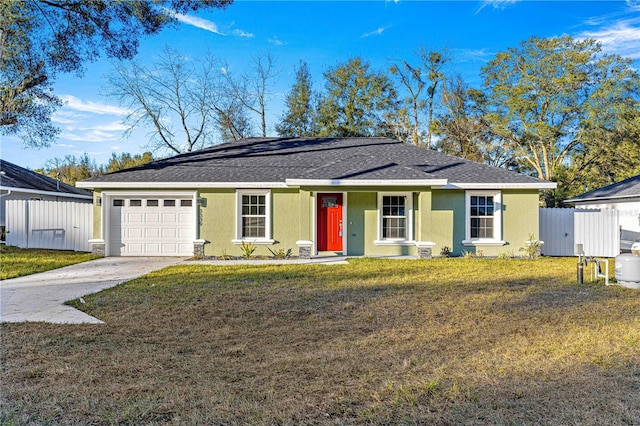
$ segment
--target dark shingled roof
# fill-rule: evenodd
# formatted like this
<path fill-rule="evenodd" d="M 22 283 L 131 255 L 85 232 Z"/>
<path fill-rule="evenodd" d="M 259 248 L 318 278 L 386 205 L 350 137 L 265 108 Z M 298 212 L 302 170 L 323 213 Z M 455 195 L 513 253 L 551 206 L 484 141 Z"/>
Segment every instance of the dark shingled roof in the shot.
<path fill-rule="evenodd" d="M 154 183 L 169 182 L 261 182 L 284 183 L 286 179 L 343 180 L 410 180 L 447 179 L 449 183 L 514 183 L 531 184 L 548 183 L 536 178 L 485 165 L 385 138 L 250 138 L 231 143 L 218 145 L 194 152 L 152 162 L 145 165 L 85 180 L 99 188 L 102 184 L 126 182 Z"/>
<path fill-rule="evenodd" d="M 603 200 L 615 198 L 619 198 L 640 197 L 640 174 L 622 181 L 594 190 L 588 192 L 572 199 L 565 201 L 570 203 L 574 202 L 596 200 Z"/>
<path fill-rule="evenodd" d="M 60 195 L 71 194 L 91 197 L 91 192 L 83 189 L 77 188 L 40 174 L 0 159 L 0 186 L 10 188 L 33 190 L 55 193 L 60 193 Z"/>

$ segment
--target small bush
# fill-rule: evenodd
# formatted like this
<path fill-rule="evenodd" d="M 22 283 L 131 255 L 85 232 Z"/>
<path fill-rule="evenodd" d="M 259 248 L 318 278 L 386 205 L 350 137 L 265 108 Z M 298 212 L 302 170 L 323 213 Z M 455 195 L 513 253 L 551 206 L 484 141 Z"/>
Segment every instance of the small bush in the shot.
<path fill-rule="evenodd" d="M 288 259 L 291 257 L 292 251 L 290 248 L 285 251 L 286 250 L 282 248 L 275 250 L 275 251 L 270 248 L 267 249 L 271 252 L 273 260 L 274 259 Z"/>
<path fill-rule="evenodd" d="M 524 246 L 519 249 L 520 252 L 524 252 L 525 256 L 528 260 L 532 260 L 536 259 L 540 257 L 540 251 L 543 243 L 539 240 L 535 239 L 533 234 L 529 234 L 529 237 Z"/>
<path fill-rule="evenodd" d="M 447 246 L 443 246 L 440 252 L 440 256 L 445 257 L 450 257 L 451 255 L 451 249 Z"/>
<path fill-rule="evenodd" d="M 243 257 L 248 258 L 252 257 L 253 254 L 257 248 L 254 243 L 249 243 L 245 244 L 243 240 L 240 247 L 243 254 Z"/>

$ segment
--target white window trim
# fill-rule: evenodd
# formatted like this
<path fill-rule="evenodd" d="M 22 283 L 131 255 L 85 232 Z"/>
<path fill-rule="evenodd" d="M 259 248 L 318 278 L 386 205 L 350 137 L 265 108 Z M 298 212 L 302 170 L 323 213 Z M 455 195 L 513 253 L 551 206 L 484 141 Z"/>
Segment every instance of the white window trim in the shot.
<path fill-rule="evenodd" d="M 241 189 L 236 191 L 236 210 L 235 214 L 236 218 L 236 238 L 232 240 L 233 244 L 251 243 L 256 244 L 272 244 L 276 242 L 271 237 L 271 224 L 272 220 L 271 203 L 271 190 L 249 189 Z M 261 195 L 265 196 L 265 238 L 242 238 L 242 195 Z"/>
<path fill-rule="evenodd" d="M 465 246 L 502 246 L 506 244 L 506 242 L 502 240 L 502 212 L 501 191 L 479 190 L 474 190 L 472 191 L 466 191 L 465 196 L 465 240 L 461 242 Z M 472 196 L 493 196 L 494 206 L 494 212 L 493 216 L 494 220 L 493 226 L 494 232 L 494 238 L 471 238 L 471 228 L 470 205 Z"/>
<path fill-rule="evenodd" d="M 391 245 L 400 246 L 404 245 L 408 246 L 415 245 L 413 230 L 414 213 L 413 210 L 413 192 L 378 192 L 377 209 L 378 233 L 377 238 L 374 242 L 374 245 Z M 407 238 L 383 238 L 383 196 L 404 196 L 406 200 L 405 210 L 406 218 L 406 232 Z"/>

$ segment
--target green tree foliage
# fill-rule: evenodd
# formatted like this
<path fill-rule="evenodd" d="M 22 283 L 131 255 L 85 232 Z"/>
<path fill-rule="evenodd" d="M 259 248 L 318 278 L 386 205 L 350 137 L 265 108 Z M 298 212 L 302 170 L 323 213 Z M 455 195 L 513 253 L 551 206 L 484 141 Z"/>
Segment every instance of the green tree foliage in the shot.
<path fill-rule="evenodd" d="M 113 153 L 107 164 L 100 166 L 85 153 L 82 156 L 68 155 L 63 158 L 55 158 L 47 160 L 44 168 L 33 170 L 36 172 L 61 181 L 70 185 L 75 185 L 76 182 L 93 177 L 145 164 L 154 160 L 153 156 L 149 151 L 142 154 L 138 154 L 132 155 L 128 153 L 123 153 L 119 155 Z"/>
<path fill-rule="evenodd" d="M 48 146 L 58 131 L 50 122 L 51 115 L 61 103 L 53 92 L 53 84 L 57 74 L 74 72 L 81 76 L 86 62 L 95 61 L 101 54 L 118 59 L 131 59 L 137 52 L 139 39 L 144 36 L 156 34 L 165 27 L 176 22 L 176 15 L 205 8 L 225 8 L 232 0 L 49 0 L 9 0 L 0 2 L 0 134 L 18 135 L 23 138 L 25 146 L 34 147 Z"/>
<path fill-rule="evenodd" d="M 63 158 L 55 158 L 47 160 L 43 169 L 39 169 L 33 170 L 36 172 L 73 186 L 78 181 L 90 178 L 101 174 L 101 169 L 97 166 L 95 161 L 91 159 L 86 152 L 82 156 L 78 157 L 74 155 L 68 155 Z"/>
<path fill-rule="evenodd" d="M 421 48 L 419 54 L 423 64 L 428 82 L 426 103 L 427 111 L 427 132 L 426 141 L 427 147 L 432 148 L 432 137 L 438 87 L 445 81 L 445 76 L 443 70 L 444 66 L 448 63 L 450 59 L 446 52 L 431 51 Z"/>
<path fill-rule="evenodd" d="M 500 136 L 493 134 L 485 118 L 486 100 L 480 91 L 469 88 L 460 76 L 449 80 L 443 87 L 442 96 L 442 105 L 443 111 L 434 119 L 433 130 L 434 134 L 437 138 L 436 149 L 447 154 L 456 156 L 502 168 L 515 169 L 516 165 L 513 158 L 513 152 L 509 149 L 509 145 Z"/>
<path fill-rule="evenodd" d="M 556 38 L 544 39 L 533 37 L 521 43 L 520 48 L 512 48 L 500 53 L 482 69 L 486 109 L 484 117 L 493 133 L 504 140 L 514 152 L 517 159 L 536 176 L 548 180 L 555 180 L 566 175 L 566 170 L 559 174 L 565 167 L 581 173 L 588 169 L 587 165 L 595 165 L 623 147 L 625 143 L 634 143 L 630 138 L 637 123 L 638 101 L 640 86 L 638 74 L 631 66 L 630 60 L 602 52 L 600 44 L 593 40 L 578 40 L 566 36 Z M 553 194 L 548 194 L 547 203 L 552 206 L 558 202 Z"/>
<path fill-rule="evenodd" d="M 426 105 L 426 101 L 422 97 L 422 93 L 426 83 L 423 80 L 421 68 L 413 66 L 406 61 L 402 60 L 395 63 L 390 66 L 389 71 L 399 82 L 406 94 L 402 103 L 403 105 L 398 112 L 398 119 L 395 126 L 400 127 L 405 125 L 405 129 L 396 133 L 406 133 L 409 137 L 401 139 L 405 142 L 411 143 L 417 146 L 423 146 L 425 137 L 424 130 L 421 125 L 421 120 L 424 114 L 423 110 Z"/>
<path fill-rule="evenodd" d="M 153 156 L 151 152 L 145 152 L 142 154 L 138 154 L 132 155 L 128 153 L 123 153 L 118 156 L 116 153 L 112 153 L 111 159 L 109 161 L 106 165 L 100 168 L 100 174 L 115 172 L 137 166 L 146 164 L 154 160 Z"/>
<path fill-rule="evenodd" d="M 318 112 L 318 136 L 346 137 L 363 136 L 383 136 L 392 135 L 392 128 L 391 123 L 395 122 L 395 113 L 398 104 L 396 91 L 391 81 L 385 73 L 372 70 L 369 62 L 357 57 L 328 70 L 324 74 L 326 81 L 325 92 L 319 101 Z"/>
<path fill-rule="evenodd" d="M 278 135 L 282 137 L 307 137 L 316 135 L 315 114 L 311 75 L 308 66 L 306 62 L 301 62 L 295 72 L 295 81 L 291 90 L 287 95 L 285 101 L 285 112 L 276 128 Z"/>

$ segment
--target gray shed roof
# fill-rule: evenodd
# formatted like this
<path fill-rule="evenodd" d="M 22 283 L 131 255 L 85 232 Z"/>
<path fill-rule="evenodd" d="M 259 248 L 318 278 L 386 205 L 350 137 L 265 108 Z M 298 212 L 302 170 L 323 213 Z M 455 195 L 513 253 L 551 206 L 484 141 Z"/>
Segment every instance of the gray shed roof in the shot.
<path fill-rule="evenodd" d="M 530 187 L 549 187 L 552 183 L 516 173 L 440 153 L 432 150 L 413 146 L 385 138 L 251 138 L 235 142 L 213 146 L 202 150 L 152 162 L 145 165 L 89 179 L 81 183 L 81 187 L 102 188 L 123 186 L 118 184 L 139 185 L 167 183 L 168 188 L 177 182 L 184 183 L 260 183 L 283 184 L 293 181 L 347 181 L 351 184 L 368 181 L 444 181 L 449 184 L 518 184 Z"/>
<path fill-rule="evenodd" d="M 81 196 L 91 198 L 92 192 L 69 185 L 19 166 L 4 160 L 0 160 L 0 186 L 4 189 L 21 189 L 29 191 L 36 191 L 52 193 L 58 193 L 60 196 L 69 195 Z"/>
<path fill-rule="evenodd" d="M 640 197 L 640 175 L 638 175 L 619 182 L 597 189 L 588 192 L 572 199 L 565 201 L 569 203 L 591 201 L 597 201 L 613 199 L 625 198 Z"/>

